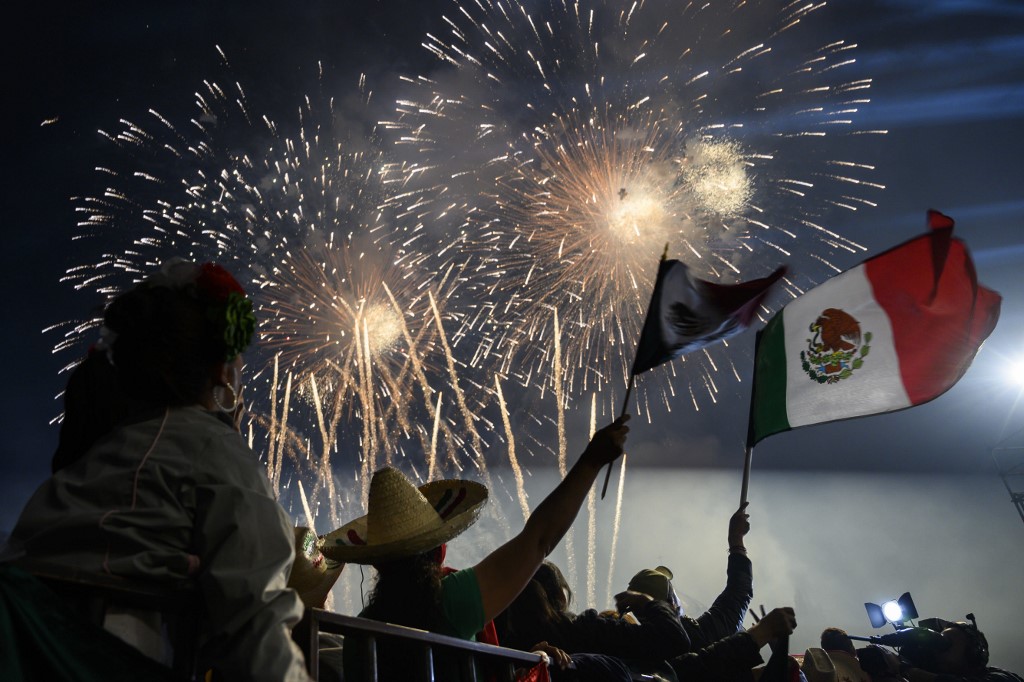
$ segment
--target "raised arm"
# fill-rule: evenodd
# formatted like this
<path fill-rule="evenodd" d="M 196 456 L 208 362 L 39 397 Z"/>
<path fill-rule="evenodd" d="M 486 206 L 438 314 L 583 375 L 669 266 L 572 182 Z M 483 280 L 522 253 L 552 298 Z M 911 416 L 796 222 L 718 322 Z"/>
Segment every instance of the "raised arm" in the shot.
<path fill-rule="evenodd" d="M 598 431 L 576 463 L 555 489 L 541 503 L 530 516 L 521 532 L 482 560 L 475 568 L 486 620 L 491 620 L 505 609 L 524 587 L 545 557 L 552 551 L 570 527 L 591 486 L 603 466 L 615 460 L 621 453 L 629 429 L 626 425 L 630 415 L 624 415 L 610 425 Z"/>
<path fill-rule="evenodd" d="M 696 618 L 697 628 L 687 628 L 694 647 L 699 648 L 732 634 L 740 630 L 753 593 L 752 578 L 752 564 L 747 556 L 744 544 L 744 537 L 750 529 L 749 516 L 746 512 L 747 503 L 745 501 L 730 519 L 728 535 L 729 554 L 727 568 L 727 585 L 708 610 Z M 694 623 L 689 619 L 684 619 L 686 623 Z"/>

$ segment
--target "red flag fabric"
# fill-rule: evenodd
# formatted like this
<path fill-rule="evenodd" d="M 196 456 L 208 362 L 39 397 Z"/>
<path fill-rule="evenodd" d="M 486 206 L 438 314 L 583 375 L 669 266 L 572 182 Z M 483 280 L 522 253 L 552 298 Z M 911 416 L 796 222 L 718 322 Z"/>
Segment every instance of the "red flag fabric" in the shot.
<path fill-rule="evenodd" d="M 542 661 L 532 668 L 524 671 L 519 671 L 516 676 L 516 682 L 550 682 L 549 672 L 546 664 Z"/>

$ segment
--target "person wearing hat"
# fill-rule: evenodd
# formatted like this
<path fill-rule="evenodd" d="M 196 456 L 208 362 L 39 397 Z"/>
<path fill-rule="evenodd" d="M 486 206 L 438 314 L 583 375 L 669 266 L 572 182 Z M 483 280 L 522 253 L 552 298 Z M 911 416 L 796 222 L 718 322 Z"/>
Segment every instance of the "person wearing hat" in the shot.
<path fill-rule="evenodd" d="M 688 635 L 692 650 L 697 650 L 739 631 L 753 595 L 752 584 L 752 567 L 744 543 L 744 537 L 750 529 L 749 516 L 746 511 L 747 501 L 730 518 L 728 530 L 729 554 L 727 568 L 727 585 L 708 610 L 695 619 L 682 613 L 679 600 L 672 584 L 673 572 L 664 566 L 639 571 L 630 581 L 627 591 L 616 596 L 617 607 L 621 613 L 634 607 L 641 595 L 670 604 L 680 616 L 684 628 Z"/>
<path fill-rule="evenodd" d="M 371 479 L 367 514 L 325 536 L 323 550 L 325 557 L 341 562 L 373 565 L 377 571 L 376 583 L 360 616 L 456 637 L 469 639 L 510 604 L 532 577 L 537 568 L 567 532 L 601 468 L 620 457 L 628 430 L 629 415 L 624 415 L 596 433 L 569 473 L 532 513 L 521 531 L 473 567 L 443 576 L 432 550 L 460 534 L 475 522 L 488 495 L 485 486 L 467 480 L 440 480 L 417 488 L 399 470 L 388 467 L 377 471 Z M 399 679 L 407 656 L 379 655 L 381 679 Z M 363 663 L 352 647 L 345 647 L 345 679 L 356 679 Z"/>

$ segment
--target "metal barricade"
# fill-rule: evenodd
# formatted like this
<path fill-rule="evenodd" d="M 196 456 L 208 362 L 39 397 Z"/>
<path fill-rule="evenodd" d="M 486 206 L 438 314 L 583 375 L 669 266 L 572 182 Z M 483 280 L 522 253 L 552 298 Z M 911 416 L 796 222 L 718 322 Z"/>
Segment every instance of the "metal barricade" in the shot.
<path fill-rule="evenodd" d="M 382 639 L 399 639 L 418 652 L 417 677 L 407 682 L 479 682 L 476 663 L 486 663 L 489 676 L 493 675 L 503 682 L 513 682 L 516 668 L 532 668 L 542 660 L 540 655 L 461 639 L 415 629 L 352 616 L 347 616 L 316 608 L 306 608 L 303 618 L 293 631 L 293 637 L 302 650 L 311 676 L 319 680 L 319 634 L 323 632 L 344 635 L 347 647 L 354 645 L 361 648 L 361 657 L 364 664 L 364 678 L 360 680 L 346 680 L 346 682 L 399 682 L 378 679 L 377 644 Z M 441 680 L 435 677 L 434 651 L 447 651 L 459 660 L 460 680 Z"/>

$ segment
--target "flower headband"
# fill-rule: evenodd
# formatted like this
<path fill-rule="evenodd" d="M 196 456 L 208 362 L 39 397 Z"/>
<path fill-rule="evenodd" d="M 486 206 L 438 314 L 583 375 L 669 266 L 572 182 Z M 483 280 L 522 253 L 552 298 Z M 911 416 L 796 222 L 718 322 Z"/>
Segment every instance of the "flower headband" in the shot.
<path fill-rule="evenodd" d="M 180 258 L 172 258 L 164 263 L 159 272 L 146 279 L 146 283 L 155 286 L 166 286 L 177 289 L 186 288 L 193 284 L 200 298 L 214 304 L 207 306 L 207 316 L 220 332 L 226 349 L 225 362 L 232 361 L 249 346 L 255 331 L 256 321 L 251 300 L 246 297 L 244 289 L 228 271 L 216 263 L 206 263 L 198 265 Z"/>

